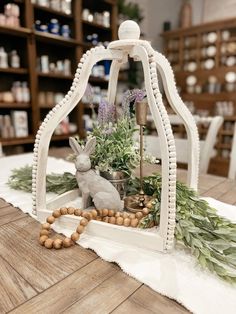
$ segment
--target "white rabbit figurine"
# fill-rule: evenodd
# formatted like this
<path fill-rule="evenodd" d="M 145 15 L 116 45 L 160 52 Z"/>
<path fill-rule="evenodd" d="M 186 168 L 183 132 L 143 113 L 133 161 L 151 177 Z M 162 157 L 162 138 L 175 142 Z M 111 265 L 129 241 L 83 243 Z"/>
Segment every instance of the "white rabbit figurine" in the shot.
<path fill-rule="evenodd" d="M 78 184 L 79 188 L 82 193 L 82 205 L 84 209 L 91 205 L 91 197 L 97 209 L 112 209 L 117 211 L 122 210 L 122 204 L 119 193 L 113 185 L 109 181 L 102 177 L 98 175 L 95 171 L 91 169 L 91 162 L 89 156 L 94 152 L 96 144 L 96 138 L 94 137 L 88 140 L 84 149 L 78 143 L 75 138 L 70 137 L 69 142 L 72 149 L 77 156 L 75 161 L 76 173 L 76 177 Z"/>

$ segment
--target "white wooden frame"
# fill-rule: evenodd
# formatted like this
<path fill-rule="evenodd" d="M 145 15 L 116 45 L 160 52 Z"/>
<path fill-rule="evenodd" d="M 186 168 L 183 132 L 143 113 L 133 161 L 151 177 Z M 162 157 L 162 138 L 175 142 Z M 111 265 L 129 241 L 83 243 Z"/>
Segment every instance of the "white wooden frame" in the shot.
<path fill-rule="evenodd" d="M 119 36 L 120 40 L 111 42 L 107 49 L 100 47 L 93 48 L 83 55 L 78 66 L 73 83 L 65 98 L 50 111 L 39 128 L 35 141 L 32 177 L 32 188 L 33 210 L 40 221 L 44 221 L 53 209 L 75 199 L 79 194 L 78 190 L 68 192 L 58 197 L 49 204 L 46 204 L 46 167 L 50 140 L 54 130 L 63 118 L 69 114 L 78 103 L 84 94 L 92 67 L 99 61 L 108 59 L 112 61 L 108 90 L 108 101 L 114 103 L 119 71 L 121 64 L 126 61 L 128 55 L 136 60 L 141 61 L 143 67 L 145 84 L 149 107 L 162 144 L 162 184 L 160 226 L 152 232 L 108 224 L 96 221 L 91 221 L 86 232 L 117 241 L 153 250 L 166 251 L 173 248 L 174 240 L 176 201 L 176 155 L 175 144 L 169 119 L 159 90 L 157 76 L 157 68 L 159 69 L 170 103 L 175 110 L 183 118 L 188 134 L 191 151 L 189 155 L 191 165 L 189 171 L 189 182 L 192 187 L 196 188 L 198 173 L 199 145 L 196 125 L 192 116 L 178 95 L 175 85 L 173 73 L 167 60 L 160 54 L 154 51 L 148 42 L 139 40 L 140 31 L 138 25 L 131 21 L 126 21 L 119 27 Z M 75 231 L 80 217 L 66 215 L 58 219 L 58 224 Z"/>
<path fill-rule="evenodd" d="M 229 169 L 228 178 L 235 180 L 236 178 L 236 124 L 235 122 L 234 129 L 234 133 L 233 137 L 231 153 L 230 160 L 230 164 Z"/>

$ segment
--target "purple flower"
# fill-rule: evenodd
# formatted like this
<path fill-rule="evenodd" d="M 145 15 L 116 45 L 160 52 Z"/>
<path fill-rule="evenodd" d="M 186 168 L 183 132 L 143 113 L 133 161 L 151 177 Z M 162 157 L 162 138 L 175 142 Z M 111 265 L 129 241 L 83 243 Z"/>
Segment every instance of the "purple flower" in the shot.
<path fill-rule="evenodd" d="M 130 111 L 129 106 L 130 108 L 130 103 L 133 101 L 140 101 L 145 97 L 146 93 L 144 90 L 136 89 L 132 89 L 134 90 L 129 90 L 125 92 L 123 96 L 122 105 L 123 117 L 129 117 Z"/>
<path fill-rule="evenodd" d="M 142 101 L 146 94 L 143 90 L 137 90 L 136 94 L 135 101 Z"/>
<path fill-rule="evenodd" d="M 99 102 L 98 117 L 98 121 L 100 125 L 102 125 L 110 122 L 113 123 L 115 122 L 116 110 L 115 106 L 114 104 L 110 104 L 105 100 L 101 100 L 100 104 Z"/>

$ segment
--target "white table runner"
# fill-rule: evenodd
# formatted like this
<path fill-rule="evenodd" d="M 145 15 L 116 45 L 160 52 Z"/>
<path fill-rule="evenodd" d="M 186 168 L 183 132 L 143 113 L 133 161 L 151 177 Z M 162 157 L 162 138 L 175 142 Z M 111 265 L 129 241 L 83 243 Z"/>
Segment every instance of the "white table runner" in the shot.
<path fill-rule="evenodd" d="M 194 313 L 203 314 L 236 314 L 236 286 L 232 286 L 224 282 L 206 270 L 202 270 L 197 264 L 195 258 L 191 256 L 188 250 L 177 248 L 171 253 L 165 254 L 139 249 L 115 242 L 111 240 L 107 240 L 84 234 L 80 239 L 79 244 L 84 247 L 93 249 L 99 256 L 105 260 L 119 264 L 123 271 L 149 286 L 156 291 L 177 301 Z M 8 157 L 4 157 L 0 159 L 0 196 L 13 205 L 25 212 L 31 213 L 31 194 L 20 191 L 11 190 L 6 184 L 13 168 L 18 168 L 32 163 L 32 153 Z M 63 160 L 49 157 L 48 162 L 47 172 L 62 173 L 66 171 L 73 173 L 75 172 L 74 165 Z M 220 214 L 236 222 L 236 207 L 223 203 L 207 197 L 208 202 L 217 209 Z M 55 226 L 55 230 L 69 236 L 71 231 Z M 52 193 L 47 195 L 47 200 L 56 195 Z"/>

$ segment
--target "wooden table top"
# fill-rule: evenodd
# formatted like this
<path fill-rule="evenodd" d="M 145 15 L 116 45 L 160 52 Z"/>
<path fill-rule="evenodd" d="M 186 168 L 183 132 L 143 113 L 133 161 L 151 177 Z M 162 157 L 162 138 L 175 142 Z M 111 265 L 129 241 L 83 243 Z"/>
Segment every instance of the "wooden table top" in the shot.
<path fill-rule="evenodd" d="M 124 313 L 135 314 L 157 313 L 168 314 L 189 313 L 186 309 L 174 301 L 157 293 L 150 288 L 125 274 L 116 264 L 105 262 L 92 251 L 81 247 L 77 245 L 69 249 L 56 251 L 52 250 L 47 250 L 38 244 L 39 223 L 13 206 L 0 199 L 0 313 L 36 313 L 81 313 L 92 313 L 101 314 L 110 313 L 119 314 Z M 199 181 L 201 195 L 213 197 L 226 203 L 236 204 L 236 182 L 225 178 L 208 175 L 201 175 Z M 186 171 L 179 171 L 178 175 L 181 180 L 185 180 Z"/>

